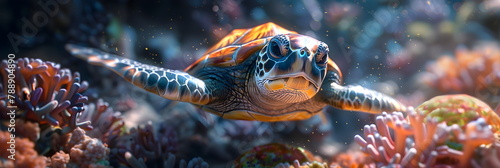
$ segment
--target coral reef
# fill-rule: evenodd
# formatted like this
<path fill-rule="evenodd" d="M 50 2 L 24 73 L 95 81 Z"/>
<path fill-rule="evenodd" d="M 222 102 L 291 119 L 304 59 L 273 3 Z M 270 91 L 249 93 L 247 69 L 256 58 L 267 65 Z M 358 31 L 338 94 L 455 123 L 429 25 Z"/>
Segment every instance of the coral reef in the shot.
<path fill-rule="evenodd" d="M 109 160 L 108 162 L 110 150 L 107 145 L 102 143 L 100 139 L 90 138 L 89 136 L 85 135 L 85 131 L 79 128 L 77 128 L 71 133 L 69 141 L 66 146 L 66 151 L 69 151 L 70 161 L 69 166 L 88 167 L 109 167 Z"/>
<path fill-rule="evenodd" d="M 16 127 L 15 125 L 16 133 L 16 135 L 28 138 L 30 141 L 35 142 L 40 138 L 40 132 L 41 130 L 38 122 L 34 122 L 23 120 L 25 119 L 19 119 L 19 118 L 15 120 Z"/>
<path fill-rule="evenodd" d="M 177 141 L 177 135 L 174 129 L 164 124 L 159 125 L 158 131 L 154 129 L 152 123 L 148 122 L 147 124 L 139 126 L 135 128 L 131 128 L 129 132 L 118 137 L 116 144 L 112 150 L 112 156 L 117 158 L 122 164 L 133 166 L 142 165 L 146 165 L 146 167 L 157 165 L 163 165 L 168 158 L 170 153 L 174 153 L 178 150 L 176 149 Z"/>
<path fill-rule="evenodd" d="M 8 157 L 2 155 L 1 165 L 6 167 L 19 166 L 33 167 L 37 165 L 44 167 L 45 163 L 50 167 L 99 167 L 118 166 L 121 159 L 121 164 L 130 166 L 143 165 L 154 166 L 152 165 L 176 164 L 175 156 L 171 154 L 177 151 L 177 138 L 176 131 L 171 127 L 163 123 L 158 125 L 156 130 L 151 122 L 128 130 L 120 112 L 115 111 L 106 103 L 101 98 L 87 105 L 87 97 L 82 95 L 88 86 L 86 82 L 80 82 L 79 73 L 72 74 L 69 70 L 63 69 L 57 64 L 36 59 L 23 58 L 16 61 L 16 92 L 14 104 L 8 103 L 6 98 L 7 84 L 7 63 L 4 59 L 2 64 L 1 89 L 1 104 L 2 113 L 7 110 L 7 105 L 14 105 L 18 107 L 15 121 L 17 131 L 13 134 L 1 131 L 6 143 L 9 135 L 15 135 L 26 138 L 16 138 L 16 161 L 4 160 Z M 181 160 L 178 164 L 182 167 L 209 167 L 201 158 L 193 158 L 188 162 Z M 108 162 L 109 158 L 114 158 L 114 162 Z M 170 157 L 170 162 L 162 161 Z M 39 156 L 37 151 L 46 156 Z M 7 149 L 7 146 L 2 146 L 2 149 Z M 87 132 L 80 128 L 84 128 Z"/>
<path fill-rule="evenodd" d="M 477 157 L 480 159 L 475 158 L 475 159 L 471 161 L 471 163 L 474 168 L 487 167 L 499 167 L 500 165 L 500 144 L 498 141 L 499 139 L 500 141 L 499 137 L 497 137 L 497 142 L 494 144 L 488 147 L 484 147 L 479 149 L 479 153 L 480 157 Z"/>
<path fill-rule="evenodd" d="M 500 73 L 500 47 L 498 43 L 492 42 L 485 42 L 478 44 L 472 49 L 468 49 L 462 46 L 457 48 L 453 57 L 447 55 L 440 57 L 434 62 L 428 65 L 426 72 L 422 74 L 422 83 L 438 90 L 440 94 L 461 93 L 468 94 L 487 102 L 490 106 L 495 106 L 500 103 Z"/>
<path fill-rule="evenodd" d="M 69 163 L 70 159 L 69 154 L 64 153 L 63 151 L 60 151 L 58 152 L 52 156 L 51 156 L 49 161 L 48 162 L 48 166 L 54 168 L 64 168 L 68 166 L 65 166 Z"/>
<path fill-rule="evenodd" d="M 488 119 L 480 116 L 497 115 L 495 114 L 483 114 L 477 117 L 462 118 L 460 123 L 456 118 L 447 119 L 448 113 L 464 112 L 450 107 L 460 107 L 466 109 L 475 109 L 482 104 L 478 105 L 456 100 L 473 100 L 465 95 L 455 95 L 451 96 L 443 96 L 435 98 L 415 109 L 410 109 L 406 118 L 399 112 L 395 112 L 391 114 L 385 113 L 376 118 L 376 124 L 368 125 L 364 128 L 364 138 L 358 135 L 355 137 L 355 141 L 362 147 L 362 151 L 371 155 L 378 167 L 383 166 L 392 166 L 415 167 L 423 166 L 428 167 L 448 166 L 463 167 L 468 167 L 476 149 L 481 146 L 490 144 L 494 142 L 494 132 L 491 130 L 497 126 L 490 127 Z M 444 103 L 439 106 L 449 108 L 435 108 L 441 110 L 446 110 L 439 113 L 429 113 L 429 111 L 421 111 L 421 109 L 432 109 L 434 105 L 441 103 Z M 484 112 L 494 112 L 490 109 Z"/>
<path fill-rule="evenodd" d="M 120 112 L 114 111 L 113 108 L 109 107 L 109 104 L 101 99 L 99 99 L 95 102 L 90 103 L 84 106 L 85 112 L 79 118 L 79 120 L 86 121 L 91 121 L 91 125 L 93 129 L 86 131 L 87 135 L 93 138 L 96 138 L 108 144 L 112 144 L 120 135 L 124 133 L 125 125 L 122 117 Z"/>
<path fill-rule="evenodd" d="M 232 167 L 267 167 L 282 166 L 284 165 L 277 165 L 281 163 L 297 164 L 295 162 L 305 163 L 306 162 L 321 161 L 321 159 L 316 157 L 310 152 L 302 148 L 298 148 L 290 146 L 283 144 L 273 143 L 271 144 L 257 146 L 239 156 L 234 163 Z"/>
<path fill-rule="evenodd" d="M 69 69 L 61 69 L 59 64 L 49 62 L 45 62 L 39 59 L 35 59 L 21 58 L 16 61 L 15 76 L 15 103 L 9 105 L 15 105 L 18 109 L 16 115 L 22 116 L 25 120 L 38 122 L 41 124 L 49 124 L 54 127 L 62 129 L 62 133 L 67 133 L 78 127 L 86 129 L 91 129 L 89 121 L 77 122 L 78 115 L 84 111 L 83 106 L 87 101 L 87 97 L 80 94 L 87 89 L 88 85 L 86 82 L 81 82 L 79 73 L 71 73 Z M 4 59 L 0 65 L 0 73 L 2 73 L 0 94 L 7 95 L 8 63 Z M 7 100 L 3 98 L 0 108 L 3 111 L 7 111 Z"/>
<path fill-rule="evenodd" d="M 359 150 L 349 149 L 348 151 L 341 153 L 338 154 L 331 158 L 329 163 L 330 167 L 341 168 L 351 168 L 358 167 L 356 168 L 367 167 L 375 167 L 373 159 L 368 155 L 364 153 Z"/>
<path fill-rule="evenodd" d="M 0 154 L 0 167 L 25 167 L 40 168 L 44 168 L 46 164 L 46 158 L 43 156 L 39 156 L 37 152 L 34 148 L 35 144 L 26 138 L 20 138 L 16 137 L 11 140 L 11 133 L 6 131 L 0 131 L 0 144 L 0 148 L 2 151 Z M 12 141 L 14 139 L 15 143 L 6 143 Z M 10 160 L 13 159 L 9 156 L 15 157 L 15 160 Z M 13 149 L 11 151 L 7 149 Z M 10 147 L 13 145 L 13 148 Z"/>
<path fill-rule="evenodd" d="M 486 120 L 486 123 L 492 127 L 492 131 L 496 133 L 500 131 L 500 118 L 487 104 L 480 100 L 476 98 L 466 95 L 462 95 L 447 95 L 437 96 L 423 103 L 415 109 L 425 115 L 426 115 L 436 119 L 440 122 L 445 122 L 448 126 L 456 124 L 464 129 L 466 124 L 479 118 L 482 118 Z"/>

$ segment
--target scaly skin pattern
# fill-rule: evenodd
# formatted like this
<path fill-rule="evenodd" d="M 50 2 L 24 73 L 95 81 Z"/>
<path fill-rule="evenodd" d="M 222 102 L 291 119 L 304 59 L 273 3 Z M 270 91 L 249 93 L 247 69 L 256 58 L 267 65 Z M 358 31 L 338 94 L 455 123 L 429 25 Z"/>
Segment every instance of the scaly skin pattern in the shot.
<path fill-rule="evenodd" d="M 143 89 L 168 99 L 202 105 L 208 103 L 211 95 L 204 82 L 182 71 L 166 69 L 141 63 L 128 59 L 89 48 L 82 47 L 74 45 L 67 45 L 73 55 L 88 61 L 91 64 L 103 66 L 115 72 L 129 82 Z"/>
<path fill-rule="evenodd" d="M 236 29 L 208 51 L 185 71 L 172 70 L 144 64 L 97 50 L 73 45 L 67 45 L 67 50 L 92 64 L 103 66 L 112 70 L 133 84 L 150 92 L 168 99 L 192 103 L 205 110 L 227 119 L 254 120 L 271 122 L 307 119 L 320 112 L 327 105 L 341 109 L 358 111 L 370 113 L 380 113 L 384 111 L 405 111 L 406 107 L 394 99 L 378 92 L 357 86 L 342 86 L 342 75 L 338 67 L 328 56 L 328 46 L 324 43 L 313 38 L 289 31 L 272 23 L 267 23 L 251 29 Z"/>
<path fill-rule="evenodd" d="M 323 84 L 322 89 L 314 98 L 319 102 L 324 102 L 329 105 L 336 108 L 347 110 L 359 111 L 364 112 L 378 114 L 382 112 L 389 112 L 398 111 L 405 112 L 407 107 L 396 100 L 379 92 L 364 88 L 360 86 L 355 86 L 351 85 L 345 86 L 341 86 L 340 83 L 335 80 L 334 81 L 335 77 L 328 78 L 328 76 L 334 76 L 336 75 L 330 72 L 327 76 L 328 81 Z"/>

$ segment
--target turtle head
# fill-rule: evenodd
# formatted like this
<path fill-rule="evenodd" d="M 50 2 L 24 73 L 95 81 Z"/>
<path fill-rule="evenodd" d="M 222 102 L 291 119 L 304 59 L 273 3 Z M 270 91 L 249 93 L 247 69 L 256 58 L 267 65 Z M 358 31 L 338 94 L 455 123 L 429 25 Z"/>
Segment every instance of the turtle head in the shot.
<path fill-rule="evenodd" d="M 304 101 L 313 97 L 319 90 L 325 77 L 327 69 L 328 53 L 328 46 L 323 42 L 317 40 L 311 37 L 297 34 L 280 34 L 271 38 L 261 50 L 257 59 L 255 73 L 255 80 L 257 87 L 261 94 L 267 98 L 266 100 L 274 100 L 286 103 L 294 103 Z"/>

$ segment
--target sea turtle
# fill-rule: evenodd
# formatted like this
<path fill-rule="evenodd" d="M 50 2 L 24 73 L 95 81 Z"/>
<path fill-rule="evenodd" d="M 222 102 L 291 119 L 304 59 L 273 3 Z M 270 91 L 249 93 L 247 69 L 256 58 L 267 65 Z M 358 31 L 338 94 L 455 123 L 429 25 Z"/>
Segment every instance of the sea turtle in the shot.
<path fill-rule="evenodd" d="M 342 75 L 338 67 L 328 56 L 329 50 L 327 44 L 310 37 L 283 28 L 273 23 L 266 23 L 249 29 L 236 29 L 208 50 L 203 56 L 184 71 L 167 69 L 141 63 L 94 49 L 69 44 L 65 47 L 72 54 L 87 61 L 92 64 L 100 65 L 112 70 L 133 84 L 148 91 L 168 99 L 192 103 L 223 118 L 232 119 L 268 121 L 283 121 L 307 119 L 320 112 L 327 105 L 346 110 L 351 110 L 372 113 L 379 113 L 383 111 L 405 111 L 406 107 L 394 99 L 375 91 L 358 86 L 342 86 Z"/>

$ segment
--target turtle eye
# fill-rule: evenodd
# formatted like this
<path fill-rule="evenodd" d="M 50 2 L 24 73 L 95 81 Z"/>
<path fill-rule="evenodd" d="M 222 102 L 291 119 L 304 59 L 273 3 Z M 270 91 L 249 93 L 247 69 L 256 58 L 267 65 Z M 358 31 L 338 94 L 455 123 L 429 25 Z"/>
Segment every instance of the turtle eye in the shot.
<path fill-rule="evenodd" d="M 273 56 L 275 58 L 280 58 L 284 56 L 282 55 L 280 46 L 277 41 L 273 41 L 275 40 L 271 41 L 269 49 L 270 49 L 271 56 Z"/>
<path fill-rule="evenodd" d="M 268 48 L 269 52 L 271 56 L 277 59 L 283 58 L 284 56 L 288 55 L 289 49 L 289 43 L 287 37 L 284 35 L 278 35 L 272 38 L 270 42 Z"/>

